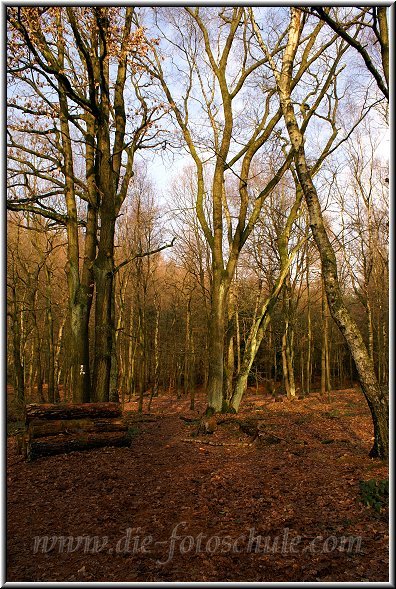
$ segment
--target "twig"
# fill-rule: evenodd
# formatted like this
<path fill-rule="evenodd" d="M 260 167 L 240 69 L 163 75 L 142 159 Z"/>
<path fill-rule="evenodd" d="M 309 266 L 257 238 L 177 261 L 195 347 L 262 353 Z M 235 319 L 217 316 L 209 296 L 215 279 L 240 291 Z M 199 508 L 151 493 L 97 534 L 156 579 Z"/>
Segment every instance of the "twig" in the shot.
<path fill-rule="evenodd" d="M 189 442 L 198 443 L 206 445 L 217 446 L 248 446 L 249 444 L 245 442 L 233 443 L 229 443 L 215 442 L 199 439 L 194 439 L 189 438 L 185 439 L 181 439 L 180 441 L 185 442 Z"/>

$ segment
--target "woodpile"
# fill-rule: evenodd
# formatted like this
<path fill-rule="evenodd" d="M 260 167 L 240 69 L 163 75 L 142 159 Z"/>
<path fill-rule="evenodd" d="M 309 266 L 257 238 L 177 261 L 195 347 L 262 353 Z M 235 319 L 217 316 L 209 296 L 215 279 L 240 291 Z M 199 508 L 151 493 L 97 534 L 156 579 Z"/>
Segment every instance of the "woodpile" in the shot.
<path fill-rule="evenodd" d="M 27 460 L 32 460 L 40 457 L 107 446 L 125 446 L 130 444 L 130 438 L 127 425 L 122 418 L 121 406 L 117 403 L 106 403 L 66 404 L 35 404 L 27 405 L 25 409 L 25 431 L 18 443 L 21 452 Z"/>

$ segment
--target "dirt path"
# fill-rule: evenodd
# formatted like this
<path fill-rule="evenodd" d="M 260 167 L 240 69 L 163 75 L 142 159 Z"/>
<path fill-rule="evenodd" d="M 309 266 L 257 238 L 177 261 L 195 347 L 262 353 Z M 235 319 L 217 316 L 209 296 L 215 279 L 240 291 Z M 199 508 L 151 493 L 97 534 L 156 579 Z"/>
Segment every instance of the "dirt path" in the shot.
<path fill-rule="evenodd" d="M 331 407 L 316 398 L 292 403 L 265 403 L 253 396 L 245 404 L 244 415 L 263 417 L 265 431 L 279 438 L 279 443 L 264 446 L 259 440 L 248 446 L 249 438 L 233 423 L 220 425 L 214 435 L 205 437 L 212 445 L 183 441 L 191 436 L 195 426 L 180 419 L 178 414 L 169 414 L 171 408 L 188 414 L 186 401 L 177 407 L 166 399 L 156 400 L 152 408 L 153 420 L 133 426 L 136 431 L 130 448 L 102 449 L 40 459 L 32 463 L 24 463 L 16 456 L 12 437 L 8 448 L 8 581 L 384 581 L 388 580 L 387 517 L 363 506 L 358 499 L 359 481 L 387 476 L 386 464 L 367 458 L 372 436 L 369 416 L 360 395 L 352 390 L 338 393 Z M 35 548 L 35 537 L 49 537 L 45 548 L 42 538 Z M 74 537 L 69 546 L 65 537 Z M 94 547 L 95 535 L 99 543 Z"/>

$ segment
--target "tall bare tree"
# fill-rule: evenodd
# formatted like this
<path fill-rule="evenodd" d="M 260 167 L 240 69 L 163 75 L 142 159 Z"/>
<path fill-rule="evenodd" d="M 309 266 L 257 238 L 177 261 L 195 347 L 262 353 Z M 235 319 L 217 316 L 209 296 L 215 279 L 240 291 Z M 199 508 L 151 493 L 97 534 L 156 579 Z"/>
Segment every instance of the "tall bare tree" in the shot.
<path fill-rule="evenodd" d="M 113 286 L 115 222 L 126 197 L 132 176 L 135 152 L 142 144 L 149 128 L 157 120 L 158 104 L 149 108 L 139 85 L 143 74 L 133 66 L 135 55 L 149 50 L 142 29 L 133 25 L 134 8 L 68 7 L 28 8 L 28 7 L 9 8 L 7 14 L 12 34 L 13 49 L 10 70 L 22 86 L 31 88 L 37 103 L 45 106 L 33 108 L 26 101 L 15 99 L 10 106 L 32 116 L 51 114 L 53 127 L 48 124 L 39 131 L 58 152 L 55 157 L 44 150 L 39 154 L 40 158 L 62 172 L 62 177 L 55 182 L 56 193 L 64 193 L 66 209 L 61 212 L 45 199 L 53 197 L 53 190 L 31 196 L 22 202 L 17 194 L 7 205 L 14 210 L 30 210 L 65 225 L 68 238 L 68 275 L 71 343 L 74 399 L 80 401 L 108 399 L 109 393 L 114 324 Z M 88 327 L 94 284 L 95 288 L 95 339 L 91 396 Z M 125 97 L 128 74 L 133 95 L 131 102 L 138 112 L 133 118 L 127 116 Z M 82 257 L 80 252 L 79 227 L 82 223 L 86 229 Z M 25 153 L 30 151 L 11 137 L 11 147 Z M 51 183 L 50 170 L 29 170 L 35 176 L 44 175 Z M 84 175 L 79 174 L 76 156 L 79 152 L 83 162 Z M 80 218 L 77 197 L 83 201 L 83 219 Z M 80 255 L 84 261 L 80 267 Z M 81 142 L 84 149 L 77 148 Z M 158 134 L 153 130 L 151 137 Z"/>
<path fill-rule="evenodd" d="M 371 411 L 374 425 L 374 444 L 370 455 L 387 458 L 389 449 L 388 398 L 385 390 L 381 388 L 376 377 L 374 366 L 359 330 L 345 304 L 338 278 L 336 257 L 324 223 L 320 202 L 305 153 L 304 136 L 298 123 L 291 97 L 294 64 L 305 22 L 300 9 L 291 8 L 287 42 L 283 55 L 280 72 L 277 68 L 264 43 L 256 23 L 254 22 L 257 37 L 265 53 L 270 60 L 277 85 L 283 116 L 294 151 L 294 160 L 299 181 L 303 190 L 313 235 L 321 257 L 322 272 L 330 313 L 344 336 L 354 359 L 362 388 Z"/>

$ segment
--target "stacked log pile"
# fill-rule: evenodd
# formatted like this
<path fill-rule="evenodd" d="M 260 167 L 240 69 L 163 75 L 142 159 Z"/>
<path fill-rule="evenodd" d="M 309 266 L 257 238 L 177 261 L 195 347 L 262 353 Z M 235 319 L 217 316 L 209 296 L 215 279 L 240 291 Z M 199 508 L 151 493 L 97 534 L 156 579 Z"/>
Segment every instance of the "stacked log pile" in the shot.
<path fill-rule="evenodd" d="M 20 444 L 21 451 L 27 460 L 32 460 L 40 457 L 107 446 L 124 446 L 129 445 L 130 439 L 127 426 L 122 417 L 121 406 L 117 403 L 106 403 L 64 404 L 31 404 L 26 406 L 25 413 L 25 432 Z"/>

